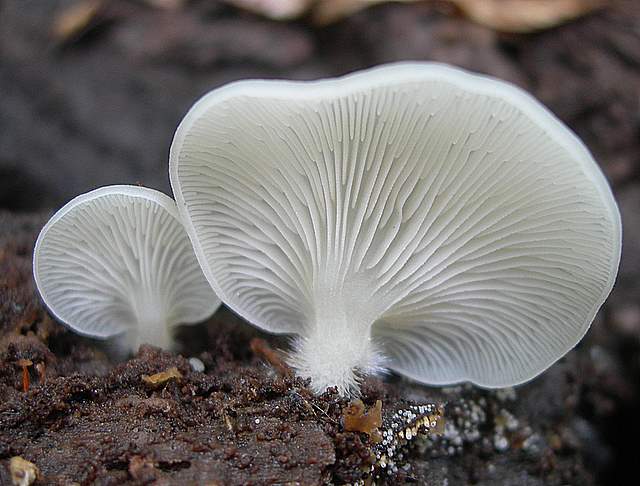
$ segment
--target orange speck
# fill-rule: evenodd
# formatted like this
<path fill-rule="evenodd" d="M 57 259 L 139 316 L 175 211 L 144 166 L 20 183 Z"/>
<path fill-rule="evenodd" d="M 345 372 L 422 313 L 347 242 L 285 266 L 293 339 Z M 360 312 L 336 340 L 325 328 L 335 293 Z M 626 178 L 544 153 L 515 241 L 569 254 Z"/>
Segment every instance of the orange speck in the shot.
<path fill-rule="evenodd" d="M 30 360 L 26 359 L 21 359 L 16 363 L 22 367 L 22 386 L 23 392 L 28 392 L 30 385 L 30 379 L 29 374 L 28 367 L 34 363 Z"/>
<path fill-rule="evenodd" d="M 344 427 L 346 431 L 354 431 L 366 433 L 376 442 L 381 438 L 378 428 L 382 425 L 382 400 L 377 400 L 374 406 L 365 412 L 365 404 L 359 399 L 350 403 L 343 411 Z"/>

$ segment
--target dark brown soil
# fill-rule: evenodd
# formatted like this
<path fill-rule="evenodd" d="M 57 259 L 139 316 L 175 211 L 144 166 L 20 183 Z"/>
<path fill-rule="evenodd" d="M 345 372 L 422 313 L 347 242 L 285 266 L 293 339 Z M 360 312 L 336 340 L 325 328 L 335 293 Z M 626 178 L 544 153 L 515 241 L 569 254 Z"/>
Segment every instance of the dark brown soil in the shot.
<path fill-rule="evenodd" d="M 405 482 L 458 485 L 624 484 L 637 467 L 633 444 L 640 431 L 636 415 L 640 377 L 640 6 L 635 0 L 620 1 L 604 11 L 535 35 L 504 35 L 476 25 L 431 2 L 380 5 L 324 29 L 311 28 L 305 21 L 277 24 L 211 1 L 189 1 L 179 10 L 152 9 L 146 1 L 114 0 L 106 3 L 89 28 L 63 43 L 52 40 L 51 23 L 72 1 L 4 0 L 0 5 L 0 395 L 0 484 L 10 484 L 9 458 L 20 455 L 41 470 L 37 484 L 212 484 L 353 483 L 371 472 L 395 484 Z M 447 62 L 508 79 L 532 91 L 583 138 L 611 181 L 622 212 L 624 231 L 622 266 L 616 287 L 583 343 L 533 382 L 511 391 L 489 392 L 462 386 L 444 390 L 419 386 L 392 376 L 365 382 L 363 400 L 367 408 L 382 400 L 383 432 L 415 406 L 445 403 L 445 436 L 425 435 L 410 439 L 394 465 L 380 460 L 386 448 L 365 433 L 344 431 L 342 418 L 347 402 L 329 394 L 314 398 L 300 381 L 284 376 L 252 351 L 251 340 L 260 333 L 224 309 L 203 325 L 182 328 L 179 339 L 184 357 L 145 347 L 132 359 L 120 358 L 109 345 L 76 336 L 50 318 L 37 300 L 31 275 L 31 251 L 35 236 L 52 210 L 76 194 L 103 184 L 138 182 L 167 191 L 167 151 L 176 124 L 197 96 L 227 81 L 245 77 L 285 77 L 301 79 L 334 75 L 379 63 L 403 59 L 429 59 Z M 183 376 L 153 388 L 142 378 L 173 367 Z M 204 373 L 193 371 L 186 358 L 196 356 L 206 365 Z M 29 387 L 25 393 L 21 360 L 28 360 Z M 286 340 L 260 335 L 275 347 L 287 346 Z"/>

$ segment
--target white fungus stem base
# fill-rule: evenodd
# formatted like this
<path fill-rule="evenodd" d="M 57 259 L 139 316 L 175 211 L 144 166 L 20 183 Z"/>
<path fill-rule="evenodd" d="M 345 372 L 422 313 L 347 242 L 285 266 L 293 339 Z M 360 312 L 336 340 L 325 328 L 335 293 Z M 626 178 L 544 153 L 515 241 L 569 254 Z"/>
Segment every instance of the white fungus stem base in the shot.
<path fill-rule="evenodd" d="M 173 334 L 173 329 L 169 326 L 165 320 L 160 320 L 151 322 L 141 322 L 139 326 L 131 330 L 128 338 L 128 342 L 132 343 L 132 351 L 136 353 L 141 345 L 146 344 L 165 349 L 173 349 L 175 342 Z"/>
<path fill-rule="evenodd" d="M 319 394 L 324 392 L 328 387 L 336 387 L 341 396 L 355 396 L 359 394 L 359 384 L 364 376 L 384 372 L 384 357 L 377 344 L 371 339 L 369 331 L 370 326 L 359 326 L 345 321 L 342 325 L 319 323 L 313 327 L 312 332 L 306 335 L 296 338 L 288 362 L 295 370 L 297 375 L 311 380 L 311 387 L 314 392 Z M 362 333 L 362 329 L 367 329 L 366 333 Z"/>

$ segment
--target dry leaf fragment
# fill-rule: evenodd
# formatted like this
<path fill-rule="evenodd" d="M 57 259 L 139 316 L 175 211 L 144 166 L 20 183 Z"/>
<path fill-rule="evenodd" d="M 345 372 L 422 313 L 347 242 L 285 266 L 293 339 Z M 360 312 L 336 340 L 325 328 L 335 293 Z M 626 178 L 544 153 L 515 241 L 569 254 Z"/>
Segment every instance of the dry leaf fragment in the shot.
<path fill-rule="evenodd" d="M 82 0 L 67 8 L 54 18 L 52 29 L 52 34 L 55 39 L 60 42 L 65 42 L 85 31 L 90 25 L 103 5 L 103 0 Z"/>
<path fill-rule="evenodd" d="M 429 3 L 437 4 L 445 1 L 455 6 L 467 17 L 477 23 L 498 31 L 516 33 L 527 33 L 556 26 L 606 6 L 611 0 L 438 0 Z M 380 3 L 411 3 L 421 1 L 428 4 L 430 0 L 225 0 L 230 4 L 275 20 L 289 20 L 297 18 L 310 11 L 314 24 L 322 26 L 336 22 L 361 10 Z"/>
<path fill-rule="evenodd" d="M 256 13 L 275 20 L 288 20 L 296 18 L 304 14 L 316 0 L 225 0 L 226 2 L 243 9 L 251 12 Z"/>
<path fill-rule="evenodd" d="M 607 0 L 450 0 L 468 17 L 477 23 L 501 32 L 526 33 L 550 28 L 591 12 L 606 5 Z"/>
<path fill-rule="evenodd" d="M 359 398 L 349 404 L 343 411 L 344 427 L 346 431 L 362 432 L 368 434 L 376 443 L 381 437 L 378 429 L 382 424 L 382 404 L 381 400 L 377 400 L 374 406 L 365 412 L 365 405 Z"/>
<path fill-rule="evenodd" d="M 153 388 L 159 387 L 161 385 L 172 379 L 174 379 L 178 381 L 182 379 L 182 375 L 175 366 L 165 370 L 165 371 L 151 375 L 143 375 L 142 379 L 145 383 Z"/>
<path fill-rule="evenodd" d="M 29 486 L 35 482 L 40 473 L 36 465 L 31 462 L 26 460 L 19 456 L 15 456 L 10 459 L 9 467 L 13 485 L 16 486 Z"/>
<path fill-rule="evenodd" d="M 558 25 L 606 6 L 608 0 L 447 0 L 458 8 L 465 16 L 477 23 L 498 31 L 517 33 L 525 33 L 548 28 Z M 313 21 L 319 25 L 326 25 L 337 21 L 367 7 L 377 4 L 392 1 L 396 3 L 403 3 L 416 2 L 421 0 L 323 0 L 316 3 L 313 10 Z"/>
<path fill-rule="evenodd" d="M 419 0 L 323 0 L 318 2 L 314 5 L 312 17 L 315 24 L 322 26 L 330 24 L 340 20 L 368 7 L 381 3 L 386 3 L 392 1 L 395 3 L 404 3 L 415 2 Z"/>

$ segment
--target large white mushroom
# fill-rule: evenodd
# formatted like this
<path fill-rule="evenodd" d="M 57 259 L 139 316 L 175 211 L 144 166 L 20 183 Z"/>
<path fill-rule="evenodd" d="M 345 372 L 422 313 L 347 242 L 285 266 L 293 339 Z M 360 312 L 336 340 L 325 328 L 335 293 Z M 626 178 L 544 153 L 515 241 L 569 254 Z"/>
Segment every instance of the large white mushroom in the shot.
<path fill-rule="evenodd" d="M 143 342 L 169 349 L 173 342 L 173 330 L 176 325 L 199 322 L 211 315 L 220 304 L 200 269 L 187 234 L 179 218 L 174 200 L 157 191 L 137 186 L 107 186 L 76 197 L 56 213 L 43 228 L 35 245 L 33 268 L 36 285 L 45 304 L 54 316 L 77 332 L 91 337 L 102 338 L 123 335 L 128 345 L 135 351 Z"/>
<path fill-rule="evenodd" d="M 170 153 L 170 178 L 178 206 L 207 279 L 224 302 L 250 322 L 268 331 L 298 335 L 290 362 L 301 376 L 310 378 L 316 392 L 335 385 L 342 394 L 357 393 L 359 377 L 384 366 L 429 385 L 469 381 L 488 388 L 514 385 L 533 378 L 561 357 L 581 339 L 613 286 L 620 255 L 621 228 L 618 210 L 608 184 L 586 148 L 573 133 L 528 94 L 507 83 L 437 64 L 407 63 L 381 67 L 335 79 L 311 82 L 243 81 L 212 91 L 195 104 L 178 128 Z"/>

